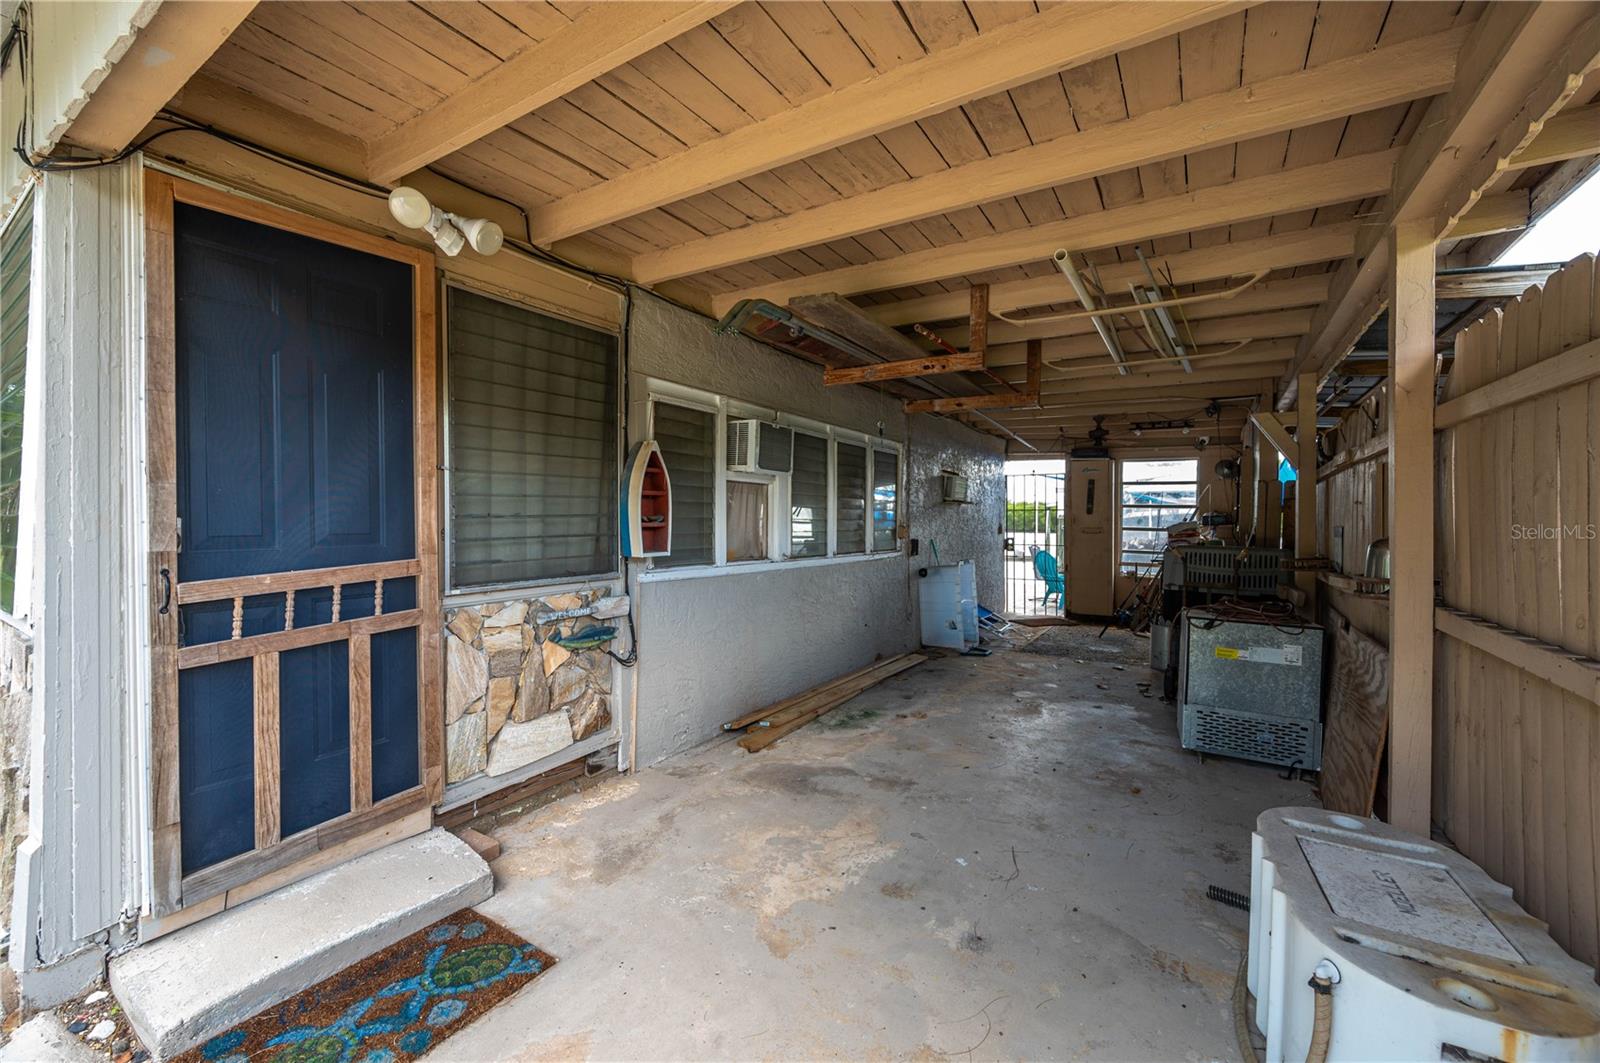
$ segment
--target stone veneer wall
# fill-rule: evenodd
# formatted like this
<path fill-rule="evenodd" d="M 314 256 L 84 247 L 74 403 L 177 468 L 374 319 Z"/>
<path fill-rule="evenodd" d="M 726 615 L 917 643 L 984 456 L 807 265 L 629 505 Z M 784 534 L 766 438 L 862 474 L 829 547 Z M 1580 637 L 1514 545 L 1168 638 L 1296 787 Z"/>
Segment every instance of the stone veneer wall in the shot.
<path fill-rule="evenodd" d="M 9 624 L 0 623 L 0 926 L 10 927 L 17 848 L 26 837 L 28 826 L 28 769 L 32 696 L 31 639 Z"/>
<path fill-rule="evenodd" d="M 548 639 L 558 631 L 565 635 L 591 625 L 616 623 L 584 617 L 541 626 L 531 622 L 537 614 L 573 609 L 606 595 L 605 589 L 591 590 L 451 609 L 446 612 L 446 719 L 447 783 L 457 783 L 481 774 L 502 775 L 554 753 L 611 726 L 612 659 L 601 648 L 572 654 Z"/>

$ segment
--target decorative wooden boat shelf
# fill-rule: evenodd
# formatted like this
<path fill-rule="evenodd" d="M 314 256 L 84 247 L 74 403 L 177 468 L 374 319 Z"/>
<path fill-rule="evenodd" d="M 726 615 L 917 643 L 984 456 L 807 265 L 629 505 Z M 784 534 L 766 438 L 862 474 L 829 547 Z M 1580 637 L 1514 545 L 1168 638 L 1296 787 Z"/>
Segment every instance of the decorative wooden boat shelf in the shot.
<path fill-rule="evenodd" d="M 670 551 L 671 537 L 671 490 L 669 474 L 656 443 L 648 440 L 639 444 L 630 460 L 622 497 L 623 555 L 629 557 L 650 557 L 667 555 Z"/>

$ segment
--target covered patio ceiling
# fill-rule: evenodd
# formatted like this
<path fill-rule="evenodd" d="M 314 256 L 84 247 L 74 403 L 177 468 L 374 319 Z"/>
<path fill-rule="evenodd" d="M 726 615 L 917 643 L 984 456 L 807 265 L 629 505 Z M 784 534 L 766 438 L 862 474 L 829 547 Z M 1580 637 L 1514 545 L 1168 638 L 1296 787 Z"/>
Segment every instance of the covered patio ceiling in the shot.
<path fill-rule="evenodd" d="M 1046 366 L 1038 407 L 987 411 L 1009 431 L 1041 449 L 1078 437 L 1102 414 L 1115 442 L 1130 442 L 1133 421 L 1198 412 L 1212 399 L 1282 403 L 1300 369 L 1330 373 L 1380 309 L 1366 262 L 1386 221 L 1451 176 L 1430 171 L 1442 149 L 1500 135 L 1492 96 L 1529 87 L 1550 70 L 1527 65 L 1564 47 L 1583 12 L 1501 11 L 1480 3 L 732 3 L 274 3 L 257 5 L 170 106 L 174 111 L 248 137 L 274 122 L 309 122 L 366 179 L 389 187 L 424 169 L 517 206 L 527 231 L 510 234 L 580 264 L 606 266 L 717 316 L 741 301 L 837 292 L 889 327 L 926 324 L 958 348 L 967 345 L 968 286 L 990 284 L 990 307 L 1022 323 L 990 322 L 988 365 L 1001 380 L 1023 383 L 1026 340 L 1041 339 Z M 1524 227 L 1543 197 L 1592 169 L 1599 77 L 1588 71 L 1560 93 L 1560 113 L 1457 212 L 1444 246 L 1452 264 L 1481 265 L 1505 247 L 1494 234 Z M 1135 371 L 1119 376 L 1090 320 L 1025 321 L 1081 309 L 1050 257 L 1060 247 L 1079 255 L 1115 302 L 1146 277 L 1141 252 L 1174 295 L 1223 290 L 1262 270 L 1263 279 L 1233 299 L 1191 304 L 1182 315 L 1185 338 L 1200 359 L 1185 372 L 1128 321 L 1117 334 Z M 1216 420 L 1225 440 L 1239 436 L 1243 407 Z M 963 392 L 1001 388 L 992 377 L 971 377 Z"/>

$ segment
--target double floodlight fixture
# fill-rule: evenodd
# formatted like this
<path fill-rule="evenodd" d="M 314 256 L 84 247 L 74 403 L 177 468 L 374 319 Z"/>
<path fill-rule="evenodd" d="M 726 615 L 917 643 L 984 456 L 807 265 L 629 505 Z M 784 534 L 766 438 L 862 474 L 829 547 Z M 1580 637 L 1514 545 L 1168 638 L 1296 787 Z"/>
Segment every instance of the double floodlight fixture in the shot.
<path fill-rule="evenodd" d="M 465 245 L 484 256 L 494 255 L 501 248 L 504 238 L 502 227 L 487 218 L 467 218 L 435 208 L 423 193 L 408 186 L 399 186 L 388 195 L 390 213 L 401 224 L 409 228 L 422 229 L 431 235 L 440 249 L 448 256 L 455 257 Z"/>

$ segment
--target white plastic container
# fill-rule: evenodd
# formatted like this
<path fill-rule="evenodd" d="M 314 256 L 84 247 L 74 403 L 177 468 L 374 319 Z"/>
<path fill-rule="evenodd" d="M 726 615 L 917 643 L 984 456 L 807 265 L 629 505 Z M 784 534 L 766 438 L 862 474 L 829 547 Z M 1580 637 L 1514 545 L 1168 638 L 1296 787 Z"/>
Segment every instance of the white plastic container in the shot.
<path fill-rule="evenodd" d="M 1592 970 L 1570 957 L 1547 935 L 1546 926 L 1516 905 L 1511 892 L 1457 852 L 1378 822 L 1316 809 L 1279 808 L 1261 814 L 1253 837 L 1248 985 L 1256 998 L 1254 1021 L 1267 1040 L 1266 1061 L 1302 1061 L 1307 1055 L 1314 1023 L 1314 993 L 1307 983 L 1320 964 L 1331 963 L 1334 976 L 1329 1060 L 1600 1060 L 1600 993 Z"/>

